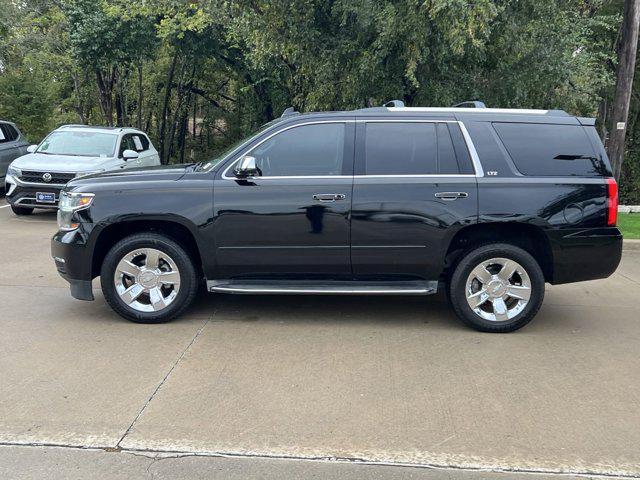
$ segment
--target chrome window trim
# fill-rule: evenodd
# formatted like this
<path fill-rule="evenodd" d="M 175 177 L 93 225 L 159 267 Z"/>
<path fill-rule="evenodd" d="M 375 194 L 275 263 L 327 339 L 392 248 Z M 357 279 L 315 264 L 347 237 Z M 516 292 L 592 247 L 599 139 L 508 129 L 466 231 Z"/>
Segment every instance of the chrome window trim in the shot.
<path fill-rule="evenodd" d="M 443 179 L 450 178 L 476 178 L 476 174 L 391 174 L 387 175 L 354 175 L 353 177 L 357 179 L 376 178 L 439 178 Z"/>
<path fill-rule="evenodd" d="M 470 155 L 475 173 L 471 174 L 432 174 L 386 175 L 333 175 L 311 176 L 271 176 L 249 177 L 244 178 L 241 180 L 254 180 L 315 179 L 340 179 L 363 178 L 469 178 L 485 177 L 480 160 L 472 140 L 463 122 L 455 120 L 427 119 L 345 119 L 341 120 L 324 120 L 312 121 L 290 125 L 274 132 L 264 139 L 252 147 L 248 149 L 231 162 L 229 166 L 223 171 L 221 179 L 237 181 L 238 177 L 226 175 L 230 170 L 244 156 L 274 136 L 287 130 L 301 126 L 318 124 L 333 123 L 445 123 L 458 124 Z"/>
<path fill-rule="evenodd" d="M 475 172 L 475 177 L 484 177 L 484 172 L 477 152 L 474 144 L 471 137 L 462 121 L 457 121 L 463 135 L 468 150 L 471 157 Z"/>

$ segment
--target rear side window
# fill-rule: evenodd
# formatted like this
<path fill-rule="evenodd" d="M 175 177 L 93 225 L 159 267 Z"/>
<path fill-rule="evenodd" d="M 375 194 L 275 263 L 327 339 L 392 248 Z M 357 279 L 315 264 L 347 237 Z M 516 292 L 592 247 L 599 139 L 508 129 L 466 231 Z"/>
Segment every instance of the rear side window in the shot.
<path fill-rule="evenodd" d="M 370 122 L 366 124 L 365 143 L 365 175 L 417 175 L 474 173 L 470 170 L 468 152 L 457 145 L 458 137 L 452 137 L 448 123 L 436 122 Z M 455 133 L 460 134 L 458 126 L 454 125 Z M 458 155 L 459 150 L 462 158 Z"/>
<path fill-rule="evenodd" d="M 436 123 L 382 123 L 372 122 L 366 124 L 365 145 L 365 174 L 370 175 L 404 175 L 437 174 L 437 156 Z"/>
<path fill-rule="evenodd" d="M 608 174 L 608 168 L 600 155 L 596 154 L 590 141 L 582 126 L 572 125 L 537 124 L 515 123 L 493 123 L 495 129 L 517 168 L 522 174 L 532 176 L 602 176 Z"/>
<path fill-rule="evenodd" d="M 135 134 L 133 135 L 132 136 L 132 140 L 135 147 L 135 151 L 140 152 L 141 152 L 145 151 L 149 149 L 149 142 L 147 138 L 143 135 L 139 135 Z"/>
<path fill-rule="evenodd" d="M 13 141 L 17 139 L 19 135 L 15 128 L 8 124 L 0 123 L 0 143 Z"/>

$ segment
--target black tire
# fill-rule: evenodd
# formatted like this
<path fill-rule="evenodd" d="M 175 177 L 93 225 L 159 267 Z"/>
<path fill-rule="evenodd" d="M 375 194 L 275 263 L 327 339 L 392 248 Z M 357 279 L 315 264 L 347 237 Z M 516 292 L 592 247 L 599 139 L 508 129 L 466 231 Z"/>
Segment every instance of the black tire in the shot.
<path fill-rule="evenodd" d="M 113 246 L 104 259 L 100 272 L 102 292 L 107 302 L 114 311 L 126 319 L 136 323 L 162 323 L 170 321 L 184 312 L 192 304 L 198 289 L 198 280 L 193 262 L 188 253 L 178 244 L 170 238 L 160 234 L 148 232 L 137 234 L 124 238 Z M 153 312 L 144 312 L 136 310 L 128 305 L 120 298 L 113 280 L 116 268 L 123 257 L 134 250 L 144 248 L 153 248 L 165 253 L 171 257 L 179 270 L 180 278 L 180 287 L 175 298 L 171 303 L 161 310 Z"/>
<path fill-rule="evenodd" d="M 13 205 L 11 205 L 11 210 L 12 208 L 13 213 L 19 216 L 31 215 L 33 213 L 34 209 L 35 208 L 25 207 L 21 207 Z"/>
<path fill-rule="evenodd" d="M 544 275 L 537 261 L 526 251 L 513 245 L 500 243 L 493 243 L 480 246 L 467 252 L 459 261 L 451 277 L 448 291 L 451 304 L 458 318 L 470 327 L 483 332 L 500 333 L 512 332 L 521 328 L 531 321 L 537 313 L 544 299 L 545 283 Z M 473 269 L 484 261 L 494 258 L 504 258 L 516 261 L 523 267 L 531 282 L 531 295 L 528 302 L 522 311 L 512 318 L 504 321 L 488 320 L 475 313 L 467 301 L 466 290 L 467 280 Z"/>

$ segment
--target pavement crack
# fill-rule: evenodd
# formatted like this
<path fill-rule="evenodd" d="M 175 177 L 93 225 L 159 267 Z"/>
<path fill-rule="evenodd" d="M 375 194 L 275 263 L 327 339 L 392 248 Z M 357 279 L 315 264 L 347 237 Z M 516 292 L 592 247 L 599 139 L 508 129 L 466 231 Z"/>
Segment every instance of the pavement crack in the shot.
<path fill-rule="evenodd" d="M 633 283 L 640 285 L 640 282 L 639 282 L 632 278 L 620 272 L 617 272 L 617 274 L 632 282 Z"/>
<path fill-rule="evenodd" d="M 197 331 L 191 340 L 174 362 L 164 377 L 154 390 L 140 410 L 117 443 L 115 448 L 120 449 L 123 441 L 128 435 L 132 429 L 156 395 L 161 387 L 163 386 L 177 366 L 192 346 L 200 336 L 207 325 L 215 314 L 215 312 L 211 315 L 210 315 Z"/>

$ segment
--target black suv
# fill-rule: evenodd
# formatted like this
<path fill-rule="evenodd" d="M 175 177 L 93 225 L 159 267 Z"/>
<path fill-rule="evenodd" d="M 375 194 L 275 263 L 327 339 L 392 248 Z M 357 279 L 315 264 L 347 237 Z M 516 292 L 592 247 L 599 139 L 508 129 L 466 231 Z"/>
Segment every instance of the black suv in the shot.
<path fill-rule="evenodd" d="M 69 182 L 60 197 L 59 230 L 52 239 L 52 253 L 59 273 L 71 283 L 72 297 L 93 301 L 91 280 L 100 275 L 104 297 L 115 311 L 129 320 L 146 323 L 164 322 L 185 311 L 203 282 L 209 292 L 296 294 L 428 295 L 444 288 L 458 317 L 481 331 L 504 332 L 519 329 L 533 318 L 543 302 L 545 282 L 558 284 L 609 277 L 615 270 L 621 258 L 622 236 L 616 227 L 617 187 L 593 119 L 573 117 L 561 111 L 472 108 L 405 108 L 395 101 L 394 106 L 342 112 L 300 114 L 290 111 L 214 160 L 205 163 L 141 169 L 89 176 Z"/>

